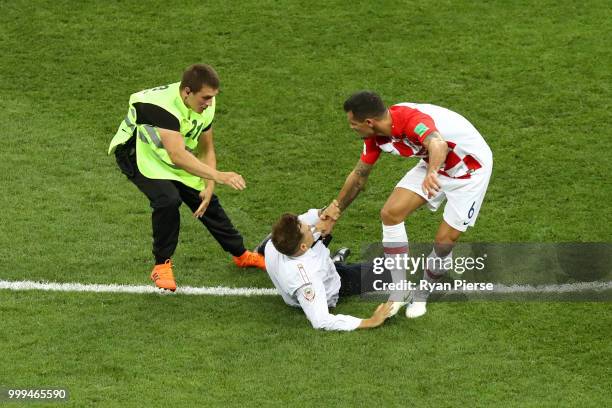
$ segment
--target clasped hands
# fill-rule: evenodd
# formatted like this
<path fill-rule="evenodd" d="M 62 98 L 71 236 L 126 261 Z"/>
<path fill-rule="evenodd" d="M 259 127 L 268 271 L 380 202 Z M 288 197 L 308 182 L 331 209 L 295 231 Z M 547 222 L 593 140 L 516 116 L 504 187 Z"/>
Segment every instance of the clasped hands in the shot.
<path fill-rule="evenodd" d="M 319 217 L 320 221 L 317 223 L 316 228 L 323 236 L 329 235 L 338 219 L 340 218 L 341 212 L 338 201 L 334 199 L 329 205 L 322 210 Z"/>

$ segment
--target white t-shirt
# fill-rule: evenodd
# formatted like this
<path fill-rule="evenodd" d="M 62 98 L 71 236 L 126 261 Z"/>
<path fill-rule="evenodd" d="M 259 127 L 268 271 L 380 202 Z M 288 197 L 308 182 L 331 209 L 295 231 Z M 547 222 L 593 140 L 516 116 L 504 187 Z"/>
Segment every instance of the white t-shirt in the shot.
<path fill-rule="evenodd" d="M 270 239 L 265 248 L 265 260 L 267 272 L 280 295 L 288 305 L 302 308 L 313 327 L 317 329 L 350 331 L 357 328 L 361 324 L 361 319 L 346 315 L 334 315 L 329 313 L 328 307 L 335 307 L 339 297 L 340 278 L 330 257 L 330 250 L 320 241 L 315 243 L 313 247 L 298 257 L 287 256 L 277 251 Z M 306 213 L 299 216 L 300 221 L 314 226 L 319 218 L 317 209 L 311 209 Z"/>

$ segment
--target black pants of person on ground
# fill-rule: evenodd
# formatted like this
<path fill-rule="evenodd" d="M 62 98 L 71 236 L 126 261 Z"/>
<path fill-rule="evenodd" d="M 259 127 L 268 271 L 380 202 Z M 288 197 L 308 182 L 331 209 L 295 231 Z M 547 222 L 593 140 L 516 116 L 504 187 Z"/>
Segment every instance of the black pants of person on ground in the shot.
<path fill-rule="evenodd" d="M 194 212 L 201 203 L 198 190 L 191 188 L 180 182 L 172 180 L 151 179 L 144 176 L 139 170 L 136 163 L 135 136 L 127 144 L 118 147 L 115 153 L 117 163 L 123 174 L 149 199 L 152 210 L 153 252 L 156 264 L 163 263 L 173 255 L 178 242 L 180 223 L 180 216 L 179 207 L 183 201 Z M 236 229 L 222 207 L 216 195 L 212 195 L 208 208 L 200 220 L 225 251 L 235 256 L 240 256 L 246 251 L 242 236 Z"/>
<path fill-rule="evenodd" d="M 336 262 L 334 264 L 341 280 L 341 286 L 339 292 L 340 298 L 348 296 L 357 295 L 361 295 L 362 271 L 364 265 L 360 263 L 349 264 Z"/>

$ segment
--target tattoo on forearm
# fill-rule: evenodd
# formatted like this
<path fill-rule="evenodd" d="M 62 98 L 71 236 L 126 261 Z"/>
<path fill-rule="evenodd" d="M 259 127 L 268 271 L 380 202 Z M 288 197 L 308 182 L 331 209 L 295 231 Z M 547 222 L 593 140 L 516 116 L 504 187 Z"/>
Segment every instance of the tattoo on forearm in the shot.
<path fill-rule="evenodd" d="M 340 210 L 343 211 L 351 204 L 361 191 L 365 190 L 365 186 L 367 181 L 367 176 L 365 177 L 360 176 L 356 178 L 353 175 L 353 182 L 347 190 L 342 192 L 339 200 L 338 198 Z"/>
<path fill-rule="evenodd" d="M 423 142 L 423 143 L 428 142 L 430 142 L 435 139 L 440 141 L 444 141 L 444 140 L 440 134 L 438 132 L 434 131 L 435 132 L 432 132 L 428 135 L 425 138 Z"/>
<path fill-rule="evenodd" d="M 341 211 L 344 211 L 365 187 L 367 180 L 372 168 L 372 165 L 364 163 L 360 160 L 348 177 L 345 184 L 338 197 L 339 206 Z"/>
<path fill-rule="evenodd" d="M 352 202 L 357 196 L 361 190 L 358 186 L 354 186 L 356 187 L 348 191 L 345 197 L 339 202 L 339 206 L 342 212 L 343 211 L 352 203 Z"/>
<path fill-rule="evenodd" d="M 360 177 L 362 177 L 367 178 L 369 175 L 371 171 L 372 167 L 372 165 L 367 164 L 360 161 L 356 166 L 354 170 L 355 173 Z"/>

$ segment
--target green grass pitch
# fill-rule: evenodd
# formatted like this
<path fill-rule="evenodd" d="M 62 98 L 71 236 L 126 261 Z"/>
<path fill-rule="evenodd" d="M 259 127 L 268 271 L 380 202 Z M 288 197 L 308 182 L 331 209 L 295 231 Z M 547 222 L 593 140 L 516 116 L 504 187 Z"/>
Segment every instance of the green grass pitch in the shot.
<path fill-rule="evenodd" d="M 211 63 L 223 80 L 214 127 L 219 168 L 241 172 L 249 186 L 242 193 L 218 186 L 219 198 L 251 247 L 265 234 L 278 214 L 324 205 L 334 197 L 359 156 L 360 143 L 349 129 L 341 106 L 346 96 L 359 89 L 376 89 L 388 103 L 407 101 L 436 103 L 462 113 L 482 132 L 495 154 L 494 174 L 476 227 L 462 238 L 468 242 L 612 242 L 612 167 L 610 157 L 612 58 L 612 11 L 608 1 L 398 1 L 343 2 L 339 1 L 161 1 L 77 2 L 61 1 L 2 1 L 0 9 L 0 117 L 2 141 L 0 167 L 0 279 L 93 283 L 147 284 L 151 265 L 149 203 L 119 172 L 105 149 L 125 113 L 131 92 L 179 80 L 182 69 L 195 62 Z M 0 387 L 68 387 L 71 396 L 65 407 L 108 406 L 432 406 L 610 406 L 612 310 L 610 303 L 480 302 L 431 304 L 427 316 L 411 322 L 400 316 L 376 330 L 341 333 L 314 332 L 301 312 L 284 306 L 280 297 L 205 297 L 0 291 Z M 265 274 L 237 268 L 186 210 L 175 260 L 179 286 L 272 287 Z M 415 161 L 386 156 L 377 163 L 366 191 L 353 204 L 335 230 L 334 243 L 355 247 L 380 240 L 379 210 L 396 182 Z M 411 241 L 430 242 L 442 215 L 420 212 L 406 223 Z M 376 304 L 350 298 L 339 305 L 336 312 L 367 317 Z"/>

